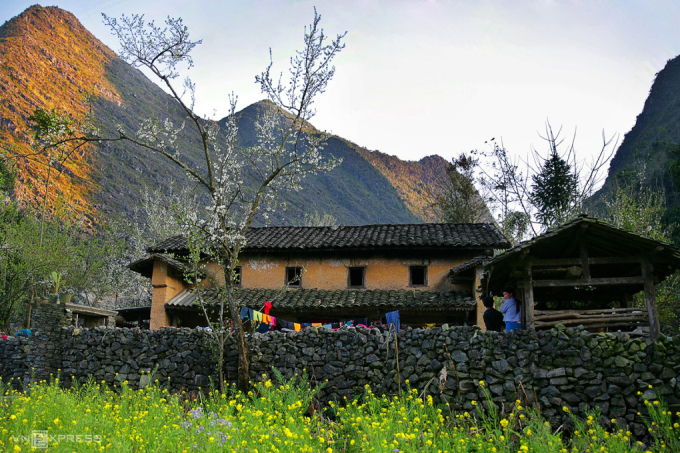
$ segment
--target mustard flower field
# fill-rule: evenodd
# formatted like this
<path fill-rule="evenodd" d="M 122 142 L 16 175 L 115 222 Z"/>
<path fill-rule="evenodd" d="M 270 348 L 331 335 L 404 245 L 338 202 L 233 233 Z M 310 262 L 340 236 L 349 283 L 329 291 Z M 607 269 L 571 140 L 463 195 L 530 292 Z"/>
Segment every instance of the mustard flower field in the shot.
<path fill-rule="evenodd" d="M 264 379 L 246 394 L 235 391 L 178 396 L 161 389 L 158 382 L 140 390 L 133 390 L 124 383 L 114 391 L 99 383 L 92 382 L 66 390 L 60 387 L 58 380 L 36 384 L 25 392 L 12 391 L 6 386 L 0 387 L 3 399 L 0 403 L 0 450 L 12 452 L 38 451 L 61 452 L 207 452 L 232 451 L 256 453 L 278 452 L 579 452 L 680 451 L 680 426 L 662 401 L 648 401 L 649 446 L 641 443 L 625 430 L 607 431 L 597 423 L 598 414 L 593 413 L 583 420 L 570 415 L 575 425 L 567 434 L 560 428 L 554 429 L 537 413 L 514 401 L 507 413 L 500 413 L 495 406 L 477 402 L 475 414 L 450 412 L 448 407 L 435 405 L 432 398 L 409 388 L 400 396 L 389 397 L 373 395 L 369 389 L 357 400 L 332 403 L 321 410 L 313 400 L 315 394 L 304 377 L 297 382 Z"/>

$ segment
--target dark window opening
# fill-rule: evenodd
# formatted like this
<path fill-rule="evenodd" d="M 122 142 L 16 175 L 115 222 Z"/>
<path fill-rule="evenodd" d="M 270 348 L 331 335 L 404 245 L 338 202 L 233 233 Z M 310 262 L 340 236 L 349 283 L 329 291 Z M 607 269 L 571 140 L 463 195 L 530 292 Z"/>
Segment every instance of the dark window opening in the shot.
<path fill-rule="evenodd" d="M 303 269 L 302 267 L 286 267 L 286 285 L 290 287 L 301 287 L 301 281 L 302 277 Z"/>
<path fill-rule="evenodd" d="M 365 267 L 348 267 L 348 287 L 353 288 L 363 288 L 365 285 Z"/>
<path fill-rule="evenodd" d="M 242 285 L 242 266 L 238 266 L 234 268 L 234 282 L 235 286 L 241 287 Z"/>
<path fill-rule="evenodd" d="M 410 279 L 410 283 L 409 281 L 410 286 L 427 286 L 427 266 L 410 266 L 409 269 Z"/>

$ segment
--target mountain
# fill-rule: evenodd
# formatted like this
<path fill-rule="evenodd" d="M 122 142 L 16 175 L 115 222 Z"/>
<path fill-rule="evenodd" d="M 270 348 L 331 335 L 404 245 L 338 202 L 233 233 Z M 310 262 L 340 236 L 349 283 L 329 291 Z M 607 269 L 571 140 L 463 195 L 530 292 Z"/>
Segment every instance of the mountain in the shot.
<path fill-rule="evenodd" d="M 57 109 L 75 117 L 86 113 L 91 106 L 93 115 L 104 136 L 114 133 L 118 124 L 130 131 L 135 131 L 140 118 L 167 118 L 180 125 L 187 116 L 168 95 L 138 70 L 128 65 L 84 28 L 73 14 L 55 7 L 44 8 L 36 5 L 0 26 L 0 142 L 29 155 L 28 141 L 31 133 L 28 118 L 36 108 Z M 430 219 L 421 196 L 422 185 L 445 173 L 446 162 L 438 156 L 429 156 L 417 162 L 409 162 L 375 151 L 371 152 L 340 137 L 331 136 L 323 152 L 344 159 L 343 164 L 328 173 L 309 177 L 304 182 L 304 189 L 289 196 L 287 211 L 278 213 L 272 220 L 275 224 L 299 223 L 306 213 L 318 212 L 335 216 L 341 224 L 412 223 Z M 169 190 L 173 184 L 188 184 L 183 172 L 166 159 L 121 142 L 114 141 L 81 150 L 62 166 L 52 165 L 48 197 L 65 203 L 95 222 L 101 217 L 109 215 L 130 214 L 139 203 L 144 187 L 161 187 Z M 24 158 L 18 161 L 17 196 L 26 203 L 36 205 L 44 199 L 48 166 L 36 163 L 34 159 Z M 265 100 L 247 107 L 239 113 L 239 141 L 245 145 L 254 143 L 254 121 Z M 198 136 L 187 128 L 180 135 L 177 147 L 186 159 L 198 165 L 202 163 Z M 86 95 L 96 95 L 90 105 L 86 100 Z"/>
<path fill-rule="evenodd" d="M 675 205 L 678 199 L 677 192 L 668 173 L 669 164 L 678 158 L 671 155 L 669 151 L 676 149 L 680 141 L 680 56 L 669 60 L 664 68 L 657 73 L 642 111 L 637 117 L 634 127 L 627 133 L 612 159 L 607 179 L 599 195 L 606 193 L 615 183 L 617 179 L 625 179 L 628 172 L 635 169 L 638 162 L 644 163 L 647 182 L 664 188 L 669 204 Z"/>

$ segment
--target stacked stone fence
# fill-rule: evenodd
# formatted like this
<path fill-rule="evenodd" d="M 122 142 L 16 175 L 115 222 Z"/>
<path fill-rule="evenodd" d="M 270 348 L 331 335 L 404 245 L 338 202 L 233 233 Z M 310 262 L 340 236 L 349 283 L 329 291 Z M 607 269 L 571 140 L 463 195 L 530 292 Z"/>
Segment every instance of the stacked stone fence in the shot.
<path fill-rule="evenodd" d="M 680 337 L 662 334 L 656 343 L 646 338 L 632 338 L 625 334 L 591 334 L 582 330 L 571 331 L 560 328 L 538 332 L 521 331 L 496 333 L 482 331 L 475 327 L 400 331 L 397 350 L 394 336 L 374 329 L 350 328 L 345 330 L 307 329 L 297 333 L 272 332 L 252 335 L 249 341 L 251 378 L 256 381 L 272 375 L 273 366 L 287 378 L 306 372 L 313 384 L 323 384 L 318 396 L 322 400 L 352 398 L 364 392 L 368 384 L 376 394 L 393 394 L 409 386 L 432 396 L 437 403 L 448 403 L 458 410 L 474 411 L 473 401 L 484 402 L 481 380 L 496 403 L 508 407 L 517 399 L 536 405 L 544 416 L 556 425 L 565 422 L 563 407 L 582 415 L 588 410 L 598 409 L 605 420 L 615 419 L 641 436 L 645 429 L 638 412 L 645 414 L 644 398 L 653 399 L 659 394 L 672 406 L 680 405 L 680 385 L 676 379 L 680 369 Z M 40 329 L 30 338 L 12 338 L 0 342 L 0 377 L 6 382 L 13 377 L 15 385 L 25 385 L 33 379 L 44 379 L 59 373 L 66 386 L 73 378 L 81 382 L 91 378 L 113 385 L 126 381 L 135 389 L 149 384 L 148 372 L 156 369 L 155 378 L 174 391 L 206 389 L 216 379 L 217 357 L 209 332 L 189 329 L 171 329 L 147 330 L 100 327 L 89 329 L 59 327 L 49 330 Z M 237 352 L 231 339 L 226 345 L 225 378 L 234 384 L 237 376 Z M 439 381 L 445 367 L 446 381 Z"/>

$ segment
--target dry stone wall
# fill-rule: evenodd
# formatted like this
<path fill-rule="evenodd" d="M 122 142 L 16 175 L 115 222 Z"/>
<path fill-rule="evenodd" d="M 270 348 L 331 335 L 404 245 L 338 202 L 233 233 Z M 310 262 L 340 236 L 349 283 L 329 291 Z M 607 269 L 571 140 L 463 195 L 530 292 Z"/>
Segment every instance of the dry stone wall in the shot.
<path fill-rule="evenodd" d="M 676 379 L 680 368 L 680 337 L 662 335 L 657 343 L 623 334 L 590 334 L 581 330 L 556 329 L 541 332 L 489 333 L 474 327 L 401 331 L 397 337 L 398 351 L 393 337 L 375 330 L 352 328 L 337 331 L 308 329 L 298 333 L 272 332 L 252 335 L 249 342 L 252 379 L 261 380 L 263 375 L 273 376 L 272 366 L 288 378 L 306 372 L 313 383 L 324 384 L 319 396 L 323 400 L 351 398 L 362 393 L 368 384 L 375 393 L 394 393 L 408 385 L 433 396 L 437 402 L 450 404 L 462 410 L 474 411 L 473 401 L 485 401 L 479 381 L 484 380 L 494 402 L 507 406 L 517 399 L 537 404 L 546 417 L 556 424 L 564 422 L 563 406 L 583 415 L 587 409 L 598 408 L 606 421 L 615 418 L 641 435 L 645 428 L 637 412 L 644 413 L 643 397 L 654 398 L 657 393 L 673 405 L 680 403 L 680 385 Z M 148 372 L 156 369 L 155 379 L 175 391 L 207 388 L 216 368 L 216 355 L 207 332 L 187 329 L 163 329 L 151 331 L 100 327 L 92 329 L 59 328 L 51 331 L 39 331 L 32 337 L 0 341 L 0 375 L 5 382 L 13 377 L 17 384 L 59 372 L 67 385 L 71 376 L 82 382 L 92 376 L 111 385 L 127 380 L 132 387 L 141 387 L 148 383 Z M 234 342 L 227 343 L 225 377 L 234 383 L 237 375 L 237 357 Z M 439 382 L 445 367 L 446 379 Z"/>

